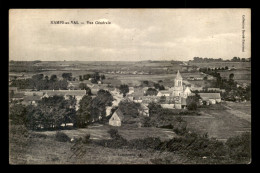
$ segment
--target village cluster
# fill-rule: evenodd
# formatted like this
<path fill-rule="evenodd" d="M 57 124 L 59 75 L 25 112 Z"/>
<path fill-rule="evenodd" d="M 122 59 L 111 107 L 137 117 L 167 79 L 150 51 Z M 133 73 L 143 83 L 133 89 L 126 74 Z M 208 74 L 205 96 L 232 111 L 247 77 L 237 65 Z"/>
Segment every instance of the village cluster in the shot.
<path fill-rule="evenodd" d="M 140 115 L 149 116 L 149 111 L 148 104 L 152 102 L 160 104 L 163 108 L 172 109 L 187 109 L 187 104 L 186 100 L 188 96 L 194 96 L 193 90 L 198 88 L 191 87 L 187 86 L 183 83 L 183 79 L 179 71 L 178 71 L 176 76 L 174 80 L 174 84 L 170 87 L 165 88 L 165 90 L 159 90 L 157 95 L 145 95 L 149 87 L 129 87 L 129 91 L 124 98 L 118 88 L 109 86 L 108 84 L 102 84 L 99 80 L 98 84 L 94 84 L 90 82 L 91 79 L 80 82 L 87 85 L 91 89 L 92 97 L 96 97 L 97 92 L 102 89 L 110 92 L 114 99 L 111 106 L 106 106 L 106 116 L 110 115 L 113 108 L 117 107 L 120 102 L 124 100 L 133 102 L 140 103 L 141 106 L 139 111 Z M 77 111 L 79 107 L 79 102 L 86 94 L 86 90 L 81 90 L 77 88 L 75 81 L 70 81 L 68 85 L 69 90 L 46 90 L 34 91 L 30 89 L 19 89 L 16 87 L 9 87 L 9 92 L 13 93 L 11 100 L 17 100 L 21 102 L 21 104 L 28 105 L 37 105 L 37 102 L 43 98 L 50 97 L 56 95 L 63 96 L 66 100 L 71 96 L 77 100 L 76 109 Z M 198 104 L 202 105 L 204 101 L 205 105 L 214 104 L 221 102 L 221 98 L 220 93 L 216 92 L 212 93 L 199 93 L 200 99 Z M 109 120 L 109 124 L 113 126 L 121 126 L 121 121 L 123 117 L 122 113 L 118 108 L 113 114 Z M 216 91 L 222 91 L 218 88 L 212 88 Z M 163 104 L 160 100 L 163 96 L 164 98 Z"/>

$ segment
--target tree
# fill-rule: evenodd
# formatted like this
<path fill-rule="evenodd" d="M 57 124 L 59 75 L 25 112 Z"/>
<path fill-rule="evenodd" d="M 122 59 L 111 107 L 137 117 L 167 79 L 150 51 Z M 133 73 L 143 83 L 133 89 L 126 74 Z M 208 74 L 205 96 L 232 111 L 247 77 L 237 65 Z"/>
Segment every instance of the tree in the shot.
<path fill-rule="evenodd" d="M 77 110 L 75 122 L 75 126 L 78 127 L 85 127 L 90 120 L 91 110 L 91 104 L 92 100 L 91 96 L 87 95 L 86 95 L 80 100 L 79 105 L 79 109 Z"/>
<path fill-rule="evenodd" d="M 149 81 L 145 80 L 147 81 L 143 81 L 142 83 L 147 86 L 148 84 L 149 86 Z"/>
<path fill-rule="evenodd" d="M 101 75 L 101 80 L 104 80 L 105 79 L 105 75 Z"/>
<path fill-rule="evenodd" d="M 86 94 L 89 95 L 91 95 L 91 90 L 85 83 L 81 83 L 80 82 L 79 87 L 81 90 L 86 90 Z"/>
<path fill-rule="evenodd" d="M 146 92 L 147 97 L 148 95 L 153 96 L 154 95 L 155 97 L 158 93 L 158 91 L 156 89 L 152 88 L 148 88 L 148 90 Z"/>
<path fill-rule="evenodd" d="M 225 70 L 228 70 L 228 66 L 225 66 Z"/>
<path fill-rule="evenodd" d="M 45 78 L 46 82 L 49 81 L 49 78 L 46 74 Z"/>
<path fill-rule="evenodd" d="M 149 112 L 149 116 L 151 117 L 156 116 L 160 116 L 162 112 L 162 108 L 163 109 L 160 104 L 154 103 L 156 102 L 152 102 L 148 104 Z"/>
<path fill-rule="evenodd" d="M 15 125 L 19 124 L 20 125 L 25 124 L 26 120 L 26 107 L 24 105 L 20 104 L 15 104 L 11 106 L 9 110 L 10 110 L 9 114 L 9 118 L 13 121 L 10 122 L 13 124 L 17 124 Z"/>
<path fill-rule="evenodd" d="M 123 94 L 123 96 L 124 98 L 129 91 L 129 89 L 128 85 L 122 84 L 124 85 L 120 85 L 119 89 L 121 94 Z"/>
<path fill-rule="evenodd" d="M 157 89 L 161 90 L 165 90 L 165 87 L 164 86 L 159 84 L 160 83 L 154 83 L 154 87 Z"/>
<path fill-rule="evenodd" d="M 112 101 L 114 100 L 112 95 L 111 95 L 109 91 L 101 89 L 97 92 L 97 96 L 92 100 L 91 109 L 91 118 L 95 121 L 101 119 L 99 118 L 104 118 L 106 114 L 106 107 L 108 106 L 112 106 Z"/>
<path fill-rule="evenodd" d="M 79 81 L 83 81 L 83 78 L 81 74 L 79 77 Z"/>
<path fill-rule="evenodd" d="M 96 79 L 94 78 L 92 78 L 91 81 L 91 83 L 96 84 L 98 83 Z"/>
<path fill-rule="evenodd" d="M 197 95 L 193 96 L 188 96 L 186 100 L 188 110 L 197 110 L 197 105 L 199 100 L 199 96 Z"/>
<path fill-rule="evenodd" d="M 71 97 L 67 100 L 62 96 L 52 96 L 54 97 L 44 98 L 40 101 L 39 101 L 37 106 L 33 106 L 31 105 L 27 106 L 26 122 L 26 126 L 30 129 L 36 129 L 40 127 L 42 127 L 45 129 L 55 129 L 60 128 L 61 124 L 65 122 L 65 127 L 68 122 L 73 122 L 73 118 L 75 117 L 76 110 L 75 112 L 76 99 L 72 97 Z"/>
<path fill-rule="evenodd" d="M 72 73 L 63 73 L 62 75 L 63 79 L 65 79 L 69 81 L 73 80 L 72 79 Z"/>
<path fill-rule="evenodd" d="M 234 78 L 234 74 L 232 72 L 229 76 L 229 80 L 233 80 Z"/>
<path fill-rule="evenodd" d="M 33 74 L 32 79 L 37 82 L 38 81 L 43 79 L 44 75 L 42 74 L 37 74 L 35 75 L 34 76 Z"/>
<path fill-rule="evenodd" d="M 55 75 L 51 75 L 50 80 L 50 81 L 54 82 L 58 80 L 57 76 Z"/>
<path fill-rule="evenodd" d="M 141 105 L 139 104 L 141 103 L 137 103 L 128 101 L 121 101 L 118 106 L 118 110 L 119 108 L 123 114 L 125 118 L 125 120 L 138 117 L 139 115 L 139 111 L 138 111 Z"/>
<path fill-rule="evenodd" d="M 160 99 L 160 103 L 165 103 L 166 101 L 166 96 L 161 96 Z"/>
<path fill-rule="evenodd" d="M 83 75 L 83 79 L 86 80 L 90 80 L 88 79 L 92 76 L 89 74 L 85 74 L 87 75 Z"/>

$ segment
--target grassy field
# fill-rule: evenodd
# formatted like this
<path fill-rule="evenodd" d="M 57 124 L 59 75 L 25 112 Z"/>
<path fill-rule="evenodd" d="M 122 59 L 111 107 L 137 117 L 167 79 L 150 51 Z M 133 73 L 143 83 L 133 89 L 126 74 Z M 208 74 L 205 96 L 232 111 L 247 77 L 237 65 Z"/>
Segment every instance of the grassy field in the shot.
<path fill-rule="evenodd" d="M 12 134 L 9 139 L 9 151 L 10 155 L 9 159 L 9 163 L 17 165 L 18 164 L 197 164 L 221 164 L 238 163 L 237 161 L 228 159 L 228 158 L 223 159 L 215 158 L 205 158 L 197 156 L 191 157 L 181 152 L 158 151 L 150 149 L 131 149 L 126 147 L 120 148 L 113 148 L 103 147 L 92 142 L 82 145 L 76 153 L 73 149 L 76 143 L 66 142 L 60 142 L 55 139 L 54 135 L 48 133 L 44 136 L 30 136 L 31 134 L 35 134 L 35 132 L 29 132 L 29 137 L 24 137 L 20 134 Z M 119 133 L 126 136 L 121 129 Z M 82 155 L 77 155 L 80 153 Z M 65 133 L 69 134 L 68 132 Z"/>
<path fill-rule="evenodd" d="M 113 127 L 108 125 L 104 125 L 99 124 L 91 126 L 87 128 L 78 129 L 74 130 L 61 130 L 66 134 L 70 137 L 70 138 L 75 137 L 77 138 L 82 137 L 87 134 L 90 134 L 90 139 L 97 140 L 106 139 L 110 139 L 110 135 L 107 132 L 109 129 L 116 128 L 123 137 L 128 140 L 140 138 L 153 137 L 158 137 L 162 140 L 172 139 L 170 138 L 177 136 L 175 133 L 169 130 L 151 127 L 141 128 L 132 127 L 125 125 L 124 125 L 120 127 Z M 36 132 L 34 133 L 45 134 L 49 136 L 55 136 L 56 131 L 44 131 L 42 132 Z"/>
<path fill-rule="evenodd" d="M 172 164 L 179 164 L 192 163 L 196 162 L 181 154 L 169 152 L 160 152 L 147 149 L 148 150 L 141 150 L 122 148 L 124 149 L 113 149 L 99 146 L 92 143 L 84 146 L 81 151 L 85 153 L 82 157 L 76 156 L 71 149 L 74 144 L 70 142 L 60 142 L 55 140 L 55 131 L 37 132 L 29 131 L 29 134 L 45 134 L 46 137 L 22 137 L 22 135 L 10 135 L 10 156 L 9 160 L 11 164 L 82 164 L 154 164 L 153 160 L 169 158 Z M 118 129 L 120 134 L 128 140 L 136 138 L 142 138 L 152 136 L 157 137 L 161 137 L 161 139 L 169 139 L 176 135 L 172 133 L 165 132 L 165 129 L 145 128 L 135 129 L 129 129 L 129 127 L 120 127 Z M 91 140 L 110 139 L 107 130 L 111 128 L 110 126 L 92 126 L 86 129 L 68 130 L 62 130 L 70 137 L 81 137 L 87 134 L 91 134 Z"/>
<path fill-rule="evenodd" d="M 221 105 L 212 105 L 208 108 L 201 108 L 200 110 L 201 116 L 186 116 L 182 117 L 188 122 L 188 129 L 195 131 L 201 134 L 206 133 L 211 137 L 214 137 L 221 140 L 226 141 L 227 138 L 235 136 L 240 134 L 244 132 L 251 132 L 251 125 L 250 121 L 247 120 L 236 115 L 237 112 L 232 112 L 228 109 L 225 107 Z M 235 105 L 238 107 L 242 107 L 239 109 L 243 109 L 243 107 L 248 108 L 248 106 L 246 105 L 240 104 L 242 105 Z"/>

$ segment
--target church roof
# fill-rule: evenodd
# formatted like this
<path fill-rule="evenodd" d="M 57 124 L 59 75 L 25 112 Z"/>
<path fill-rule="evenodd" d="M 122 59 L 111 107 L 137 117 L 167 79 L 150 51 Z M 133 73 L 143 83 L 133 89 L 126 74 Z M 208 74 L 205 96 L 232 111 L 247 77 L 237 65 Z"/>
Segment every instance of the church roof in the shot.
<path fill-rule="evenodd" d="M 179 69 L 177 73 L 176 79 L 182 79 L 182 77 L 179 71 Z"/>

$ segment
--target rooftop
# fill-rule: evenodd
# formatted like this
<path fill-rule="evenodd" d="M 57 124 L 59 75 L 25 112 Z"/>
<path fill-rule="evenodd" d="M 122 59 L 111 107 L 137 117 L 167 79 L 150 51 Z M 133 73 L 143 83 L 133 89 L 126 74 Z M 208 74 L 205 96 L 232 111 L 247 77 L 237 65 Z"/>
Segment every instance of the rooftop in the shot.
<path fill-rule="evenodd" d="M 202 99 L 208 99 L 206 98 L 211 99 L 221 99 L 220 93 L 198 93 Z"/>

